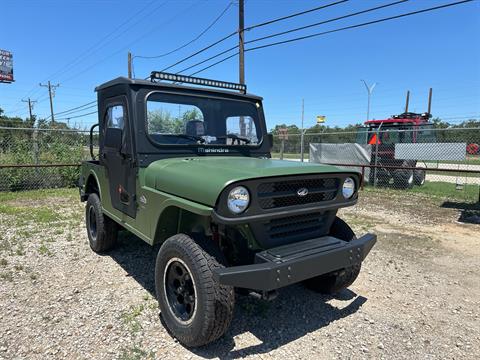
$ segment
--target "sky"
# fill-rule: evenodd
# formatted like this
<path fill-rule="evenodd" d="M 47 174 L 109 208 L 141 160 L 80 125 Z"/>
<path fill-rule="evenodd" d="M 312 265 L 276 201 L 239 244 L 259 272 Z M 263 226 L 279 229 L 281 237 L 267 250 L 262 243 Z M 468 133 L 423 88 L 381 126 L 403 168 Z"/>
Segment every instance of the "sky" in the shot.
<path fill-rule="evenodd" d="M 372 94 L 370 118 L 382 119 L 403 112 L 406 91 L 410 90 L 410 111 L 423 112 L 427 110 L 428 88 L 433 87 L 432 115 L 454 123 L 470 118 L 480 118 L 480 5 L 478 1 L 435 11 L 248 52 L 245 56 L 245 76 L 249 92 L 263 97 L 268 129 L 278 124 L 295 124 L 300 126 L 303 98 L 305 126 L 313 126 L 317 115 L 324 115 L 329 126 L 342 126 L 364 122 L 367 110 L 367 92 L 361 80 L 377 84 Z M 119 76 L 127 76 L 127 51 L 133 52 L 135 77 L 146 78 L 152 70 L 160 70 L 191 54 L 238 29 L 238 2 L 234 0 L 222 17 L 196 41 L 180 50 L 157 59 L 143 59 L 134 56 L 155 56 L 169 52 L 197 37 L 228 7 L 230 0 L 1 0 L 0 48 L 13 53 L 15 83 L 0 85 L 0 106 L 8 116 L 28 117 L 28 105 L 20 100 L 29 98 L 36 101 L 34 111 L 41 119 L 50 115 L 47 89 L 38 85 L 49 81 L 58 86 L 54 100 L 54 112 L 61 112 L 96 100 L 95 86 Z M 351 0 L 323 9 L 245 32 L 246 41 L 278 32 L 326 20 L 390 2 L 395 0 Z M 251 44 L 245 48 L 338 28 L 452 2 L 456 0 L 411 0 L 401 4 Z M 283 0 L 245 0 L 245 27 L 337 1 Z M 203 77 L 238 82 L 238 58 L 234 57 L 197 75 Z M 175 72 L 236 45 L 239 38 L 234 37 L 169 70 Z M 72 118 L 96 110 L 91 108 L 71 115 L 70 123 L 85 127 L 97 122 L 96 114 Z M 198 70 L 222 58 L 220 57 L 191 70 Z"/>

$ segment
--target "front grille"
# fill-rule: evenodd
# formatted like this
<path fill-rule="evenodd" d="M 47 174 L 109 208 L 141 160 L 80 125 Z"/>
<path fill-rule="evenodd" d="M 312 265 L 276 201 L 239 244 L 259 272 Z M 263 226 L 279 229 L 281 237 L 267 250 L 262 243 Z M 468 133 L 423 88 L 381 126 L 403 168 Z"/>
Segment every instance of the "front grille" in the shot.
<path fill-rule="evenodd" d="M 318 212 L 312 213 L 273 219 L 263 224 L 265 233 L 268 238 L 275 243 L 280 240 L 283 243 L 288 243 L 323 236 L 325 232 L 325 227 L 328 216 L 325 212 Z"/>
<path fill-rule="evenodd" d="M 308 179 L 270 182 L 266 183 L 261 183 L 258 188 L 258 194 L 259 204 L 262 209 L 269 209 L 281 207 L 285 207 L 333 200 L 337 193 L 339 185 L 339 179 L 333 178 L 317 178 L 315 179 Z M 298 196 L 297 191 L 304 188 L 308 190 L 308 194 L 304 196 Z"/>

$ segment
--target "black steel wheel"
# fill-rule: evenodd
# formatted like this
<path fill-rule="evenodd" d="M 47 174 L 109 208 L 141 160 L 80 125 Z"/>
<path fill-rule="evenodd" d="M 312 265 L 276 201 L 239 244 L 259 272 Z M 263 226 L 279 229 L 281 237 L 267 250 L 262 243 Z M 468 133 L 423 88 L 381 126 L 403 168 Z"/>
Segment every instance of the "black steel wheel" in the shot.
<path fill-rule="evenodd" d="M 166 298 L 170 309 L 180 321 L 187 323 L 191 320 L 195 313 L 196 307 L 195 284 L 190 271 L 184 261 L 179 258 L 171 258 L 167 264 L 164 274 L 164 285 L 166 292 Z"/>
<path fill-rule="evenodd" d="M 114 247 L 117 239 L 118 231 L 118 225 L 112 220 L 105 215 L 103 213 L 99 197 L 95 192 L 89 195 L 86 205 L 86 214 L 85 212 L 87 233 L 91 249 L 98 253 L 108 251 Z"/>
<path fill-rule="evenodd" d="M 306 280 L 304 283 L 308 288 L 314 291 L 325 294 L 335 294 L 348 287 L 355 281 L 359 274 L 361 269 L 361 263 L 342 269 Z M 330 235 L 342 240 L 349 242 L 357 238 L 348 224 L 341 219 L 336 217 L 330 231 Z"/>
<path fill-rule="evenodd" d="M 229 326 L 233 316 L 234 302 L 234 291 L 233 287 L 218 284 L 213 278 L 213 269 L 223 266 L 219 260 L 221 257 L 218 248 L 214 247 L 212 242 L 204 239 L 194 239 L 184 234 L 177 234 L 166 240 L 161 246 L 157 256 L 155 270 L 155 281 L 156 293 L 163 321 L 170 333 L 186 346 L 193 347 L 205 345 L 217 339 L 223 335 Z"/>

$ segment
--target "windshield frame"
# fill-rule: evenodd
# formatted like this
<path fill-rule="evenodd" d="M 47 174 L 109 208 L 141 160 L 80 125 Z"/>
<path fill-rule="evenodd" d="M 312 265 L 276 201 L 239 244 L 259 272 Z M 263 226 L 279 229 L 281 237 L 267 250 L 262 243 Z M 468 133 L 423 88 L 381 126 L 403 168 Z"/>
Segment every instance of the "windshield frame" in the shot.
<path fill-rule="evenodd" d="M 179 91 L 167 91 L 163 90 L 153 90 L 146 93 L 144 97 L 144 128 L 145 134 L 150 143 L 156 147 L 162 149 L 188 149 L 197 148 L 199 153 L 209 153 L 209 151 L 202 151 L 209 148 L 216 149 L 227 149 L 229 150 L 224 152 L 242 152 L 250 150 L 254 151 L 262 148 L 266 139 L 266 133 L 263 128 L 262 123 L 264 120 L 262 108 L 263 106 L 260 100 L 254 99 L 233 98 L 225 96 L 208 94 L 194 93 Z M 221 101 L 233 101 L 246 103 L 251 105 L 256 108 L 254 123 L 257 137 L 259 139 L 258 143 L 253 145 L 244 143 L 235 145 L 231 144 L 221 144 L 199 143 L 195 142 L 182 144 L 164 144 L 153 139 L 148 129 L 148 102 L 153 101 L 148 99 L 157 94 L 171 96 L 179 96 L 195 98 L 215 99 Z"/>

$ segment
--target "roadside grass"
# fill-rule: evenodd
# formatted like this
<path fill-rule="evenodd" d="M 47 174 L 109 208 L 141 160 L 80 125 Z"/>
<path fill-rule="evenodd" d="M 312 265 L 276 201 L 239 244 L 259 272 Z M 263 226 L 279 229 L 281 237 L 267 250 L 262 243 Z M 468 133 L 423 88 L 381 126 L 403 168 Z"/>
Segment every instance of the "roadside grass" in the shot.
<path fill-rule="evenodd" d="M 478 201 L 479 191 L 479 185 L 470 184 L 464 185 L 462 190 L 456 190 L 456 184 L 444 182 L 427 182 L 422 186 L 415 186 L 411 189 L 406 190 L 382 187 L 374 188 L 370 186 L 365 186 L 364 191 L 371 192 L 379 192 L 384 193 L 385 196 L 394 195 L 399 195 L 409 193 L 423 194 L 436 199 L 453 200 L 464 202 L 471 202 L 473 203 Z"/>
<path fill-rule="evenodd" d="M 0 229 L 6 230 L 4 234 L 0 234 L 0 252 L 7 252 L 11 255 L 22 256 L 26 253 L 26 245 L 41 234 L 41 238 L 36 245 L 36 249 L 40 255 L 46 255 L 51 256 L 53 253 L 47 244 L 56 240 L 58 236 L 67 236 L 71 239 L 72 235 L 64 230 L 76 227 L 80 221 L 79 212 L 68 204 L 78 204 L 77 190 L 68 188 L 47 189 L 17 192 L 0 192 Z"/>
<path fill-rule="evenodd" d="M 299 153 L 284 153 L 283 156 L 284 159 L 299 159 L 301 158 L 301 154 Z M 272 158 L 277 159 L 281 158 L 280 157 L 280 153 L 271 153 Z M 304 154 L 304 159 L 307 160 L 309 159 L 309 154 L 310 153 L 306 152 Z"/>

